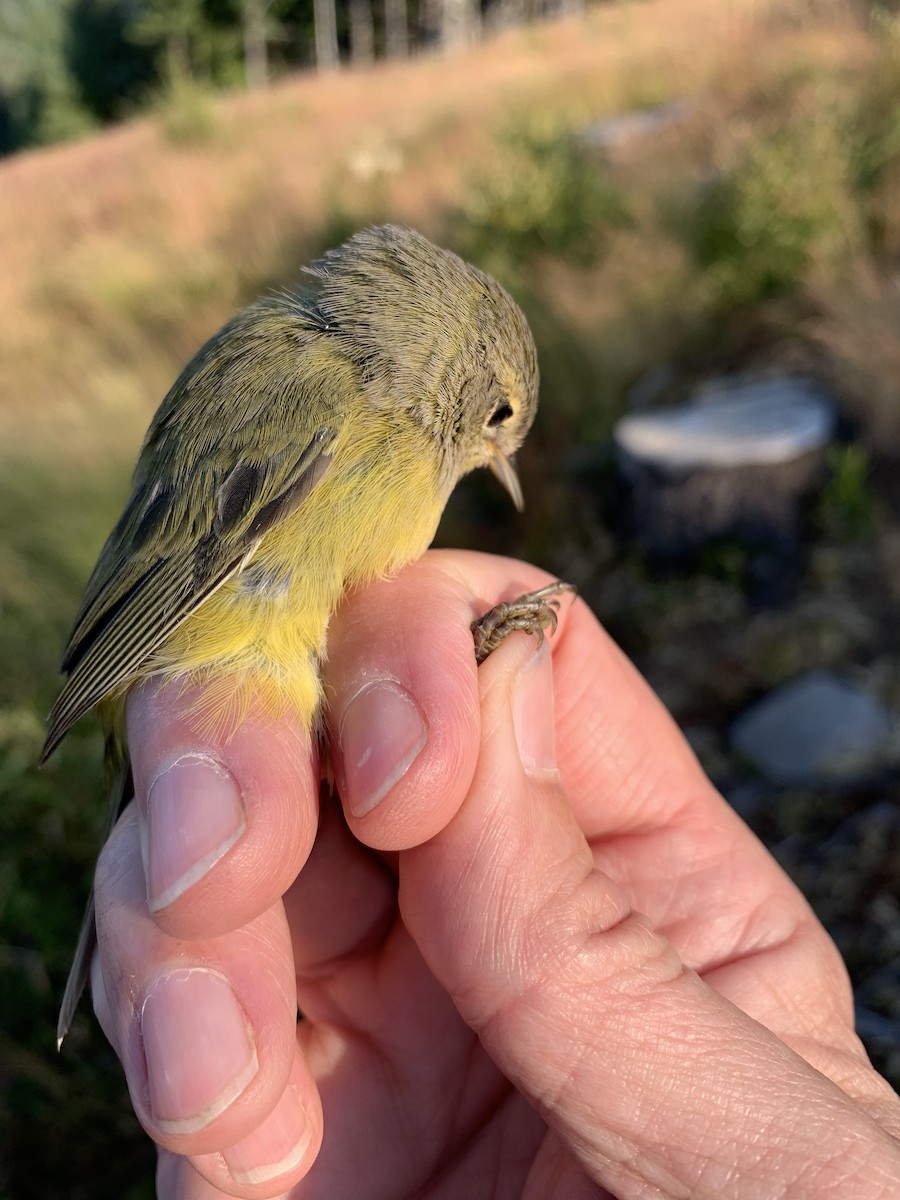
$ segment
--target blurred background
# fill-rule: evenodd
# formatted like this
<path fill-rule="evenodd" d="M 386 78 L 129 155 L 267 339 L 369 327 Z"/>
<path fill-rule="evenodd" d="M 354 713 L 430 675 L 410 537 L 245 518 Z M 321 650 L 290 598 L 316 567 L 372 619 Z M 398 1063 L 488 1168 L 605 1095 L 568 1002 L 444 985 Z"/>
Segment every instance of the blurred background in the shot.
<path fill-rule="evenodd" d="M 840 945 L 853 977 L 860 1029 L 879 1068 L 900 1085 L 900 657 L 900 22 L 893 4 L 846 0 L 650 0 L 587 4 L 579 0 L 83 0 L 2 0 L 0 17 L 0 505 L 0 1197 L 150 1198 L 154 1156 L 133 1118 L 115 1062 L 89 1015 L 80 1014 L 60 1057 L 53 1044 L 57 1008 L 97 850 L 103 811 L 99 738 L 91 720 L 80 725 L 41 773 L 35 769 L 64 639 L 92 563 L 126 496 L 128 476 L 147 421 L 185 360 L 242 303 L 296 279 L 303 263 L 359 226 L 386 218 L 410 223 L 494 273 L 518 298 L 535 330 L 542 371 L 542 411 L 520 461 L 528 508 L 519 518 L 489 477 L 466 480 L 449 506 L 439 542 L 524 555 L 576 584 L 672 710 L 716 783 L 797 880 Z"/>

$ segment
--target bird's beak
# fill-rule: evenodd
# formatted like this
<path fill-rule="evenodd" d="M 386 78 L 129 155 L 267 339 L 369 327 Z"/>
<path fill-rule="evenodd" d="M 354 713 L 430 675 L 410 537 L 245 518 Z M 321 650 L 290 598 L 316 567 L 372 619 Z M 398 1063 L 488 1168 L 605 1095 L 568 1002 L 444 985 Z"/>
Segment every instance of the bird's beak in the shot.
<path fill-rule="evenodd" d="M 517 510 L 521 512 L 524 507 L 524 498 L 521 485 L 511 460 L 499 449 L 494 444 L 489 447 L 490 457 L 487 465 L 492 472 L 509 494 Z"/>

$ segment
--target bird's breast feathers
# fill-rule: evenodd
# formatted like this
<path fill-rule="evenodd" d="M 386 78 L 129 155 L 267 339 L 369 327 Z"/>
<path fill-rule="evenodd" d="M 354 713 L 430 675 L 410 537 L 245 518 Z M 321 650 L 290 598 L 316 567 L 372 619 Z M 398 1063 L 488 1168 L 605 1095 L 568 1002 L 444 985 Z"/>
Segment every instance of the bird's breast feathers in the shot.
<path fill-rule="evenodd" d="M 432 540 L 446 497 L 438 494 L 436 463 L 419 440 L 409 453 L 391 453 L 389 441 L 380 456 L 360 458 L 337 443 L 330 470 L 296 513 L 269 531 L 242 570 L 226 581 L 147 659 L 140 675 L 182 676 L 204 685 L 203 720 L 220 733 L 224 724 L 239 721 L 253 702 L 274 718 L 286 708 L 311 727 L 322 702 L 319 670 L 330 616 L 347 590 L 391 573 L 422 555 Z"/>

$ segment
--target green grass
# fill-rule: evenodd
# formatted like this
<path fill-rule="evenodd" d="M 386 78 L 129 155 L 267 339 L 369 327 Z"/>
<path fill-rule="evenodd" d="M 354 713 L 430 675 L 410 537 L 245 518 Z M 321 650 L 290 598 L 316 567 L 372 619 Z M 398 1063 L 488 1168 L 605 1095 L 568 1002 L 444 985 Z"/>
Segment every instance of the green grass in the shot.
<path fill-rule="evenodd" d="M 859 444 L 833 445 L 828 459 L 829 477 L 819 496 L 817 517 L 825 537 L 838 541 L 856 542 L 870 536 L 876 526 L 875 499 L 870 480 L 871 455 Z"/>
<path fill-rule="evenodd" d="M 55 1056 L 55 1016 L 96 854 L 104 813 L 98 740 L 85 721 L 42 771 L 36 766 L 44 735 L 43 715 L 54 697 L 58 659 L 86 573 L 121 499 L 125 463 L 110 466 L 102 473 L 87 474 L 66 463 L 61 448 L 53 459 L 4 454 L 0 469 L 0 660 L 4 665 L 0 702 L 0 1057 L 4 1064 L 5 1087 L 0 1095 L 0 1122 L 4 1130 L 4 1162 L 0 1172 L 0 1194 L 24 1198 L 50 1195 L 148 1197 L 152 1156 L 129 1111 L 115 1057 L 85 1017 L 78 1018 L 64 1056 Z M 33 1152 L 36 1136 L 42 1144 L 39 1161 Z"/>

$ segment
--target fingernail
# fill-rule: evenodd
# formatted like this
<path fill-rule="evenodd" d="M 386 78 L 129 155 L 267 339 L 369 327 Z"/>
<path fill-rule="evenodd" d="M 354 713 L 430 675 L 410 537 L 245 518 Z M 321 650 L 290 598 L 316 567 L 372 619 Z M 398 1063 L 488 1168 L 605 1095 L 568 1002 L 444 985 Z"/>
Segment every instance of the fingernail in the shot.
<path fill-rule="evenodd" d="M 273 1111 L 252 1134 L 227 1148 L 222 1153 L 233 1179 L 240 1184 L 259 1184 L 266 1183 L 292 1170 L 301 1162 L 307 1151 L 312 1137 L 312 1129 L 293 1088 L 289 1086 Z"/>
<path fill-rule="evenodd" d="M 199 754 L 183 756 L 156 777 L 148 790 L 145 818 L 140 823 L 142 849 L 150 911 L 155 912 L 166 907 L 200 879 L 234 845 L 246 828 L 246 816 L 238 783 L 230 771 L 211 757 Z"/>
<path fill-rule="evenodd" d="M 404 774 L 426 744 L 428 728 L 424 715 L 412 695 L 395 680 L 380 679 L 366 684 L 348 701 L 341 718 L 338 739 L 342 756 L 346 793 L 345 800 L 352 815 L 360 818 L 375 808 Z"/>
<path fill-rule="evenodd" d="M 238 1097 L 259 1069 L 257 1056 L 249 1024 L 227 980 L 220 974 L 199 967 L 173 971 L 153 983 L 140 1009 L 140 1025 L 147 1068 L 150 1108 L 156 1125 L 163 1131 L 179 1134 L 192 1133 L 205 1128 Z"/>
<path fill-rule="evenodd" d="M 552 659 L 549 645 L 545 640 L 519 670 L 514 682 L 513 721 L 516 740 L 523 768 L 530 774 L 556 771 L 555 721 L 553 689 Z"/>

